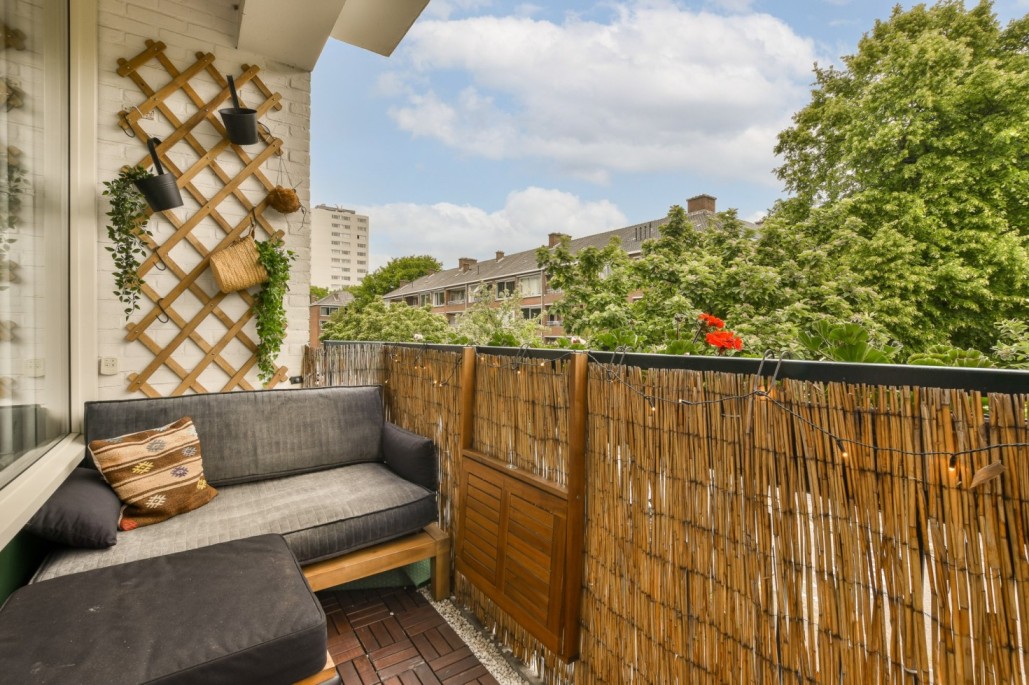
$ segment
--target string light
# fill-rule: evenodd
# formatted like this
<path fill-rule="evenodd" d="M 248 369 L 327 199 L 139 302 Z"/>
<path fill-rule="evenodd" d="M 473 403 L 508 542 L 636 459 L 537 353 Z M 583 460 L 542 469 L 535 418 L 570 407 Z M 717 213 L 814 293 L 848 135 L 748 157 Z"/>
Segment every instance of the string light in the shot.
<path fill-rule="evenodd" d="M 957 468 L 957 453 L 952 453 L 949 460 L 948 467 L 951 472 L 955 472 Z"/>
<path fill-rule="evenodd" d="M 835 439 L 840 455 L 842 459 L 848 459 L 849 455 L 843 442 L 841 438 L 837 437 Z"/>

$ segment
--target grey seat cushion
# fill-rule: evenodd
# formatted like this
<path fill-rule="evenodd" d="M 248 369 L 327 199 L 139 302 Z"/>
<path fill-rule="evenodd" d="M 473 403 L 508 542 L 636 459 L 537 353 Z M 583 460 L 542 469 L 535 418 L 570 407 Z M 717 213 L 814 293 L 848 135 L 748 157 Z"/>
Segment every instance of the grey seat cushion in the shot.
<path fill-rule="evenodd" d="M 438 519 L 435 493 L 401 478 L 381 464 L 355 464 L 334 469 L 270 480 L 222 487 L 217 497 L 201 508 L 157 524 L 119 533 L 116 546 L 102 550 L 61 549 L 50 554 L 37 572 L 34 582 L 74 573 L 267 533 L 282 534 L 298 561 L 306 563 L 335 556 L 417 531 Z"/>
<path fill-rule="evenodd" d="M 366 386 L 201 394 L 177 397 L 88 402 L 85 406 L 84 426 L 86 442 L 114 437 L 162 426 L 186 416 L 191 417 L 199 435 L 206 479 L 215 487 L 318 470 L 352 463 L 381 462 L 381 434 L 383 423 L 381 391 L 378 386 Z M 92 460 L 87 457 L 85 465 L 92 466 Z"/>
<path fill-rule="evenodd" d="M 15 683 L 36 683 L 202 685 L 206 683 L 291 683 L 318 672 L 326 661 L 326 628 L 324 612 L 281 536 L 268 535 L 68 576 L 24 587 L 15 592 L 0 612 L 0 681 Z"/>

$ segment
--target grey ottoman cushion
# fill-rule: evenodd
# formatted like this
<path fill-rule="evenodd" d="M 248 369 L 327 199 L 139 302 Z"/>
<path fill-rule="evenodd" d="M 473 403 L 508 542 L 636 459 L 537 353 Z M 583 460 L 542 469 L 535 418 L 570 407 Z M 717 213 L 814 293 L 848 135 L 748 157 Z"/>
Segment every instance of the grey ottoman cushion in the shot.
<path fill-rule="evenodd" d="M 382 464 L 357 464 L 330 470 L 220 488 L 218 497 L 205 506 L 155 525 L 118 533 L 118 544 L 106 550 L 61 549 L 54 552 L 45 560 L 35 577 L 36 581 L 82 571 L 266 533 L 282 534 L 300 562 L 305 563 L 331 557 L 417 531 L 437 519 L 436 493 L 400 478 Z"/>
<path fill-rule="evenodd" d="M 376 386 L 366 386 L 220 393 L 175 397 L 89 402 L 85 405 L 84 428 L 86 442 L 159 427 L 187 416 L 192 418 L 200 439 L 206 478 L 215 487 L 320 470 L 346 464 L 381 461 L 381 432 L 383 421 L 381 390 Z"/>
<path fill-rule="evenodd" d="M 0 671 L 5 682 L 36 683 L 201 685 L 207 683 L 292 683 L 322 670 L 326 654 L 325 614 L 281 536 L 267 535 L 68 576 L 24 587 L 15 592 L 0 611 Z"/>

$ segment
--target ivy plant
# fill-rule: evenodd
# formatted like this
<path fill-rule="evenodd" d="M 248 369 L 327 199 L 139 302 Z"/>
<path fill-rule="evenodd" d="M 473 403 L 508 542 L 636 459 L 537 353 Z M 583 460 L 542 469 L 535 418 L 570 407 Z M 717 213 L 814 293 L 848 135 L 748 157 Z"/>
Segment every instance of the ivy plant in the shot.
<path fill-rule="evenodd" d="M 139 308 L 138 302 L 144 282 L 138 272 L 142 258 L 146 253 L 146 239 L 152 235 L 146 227 L 148 206 L 145 199 L 136 187 L 135 181 L 149 177 L 151 172 L 137 166 L 122 170 L 114 180 L 104 182 L 105 189 L 103 195 L 109 197 L 111 206 L 107 214 L 109 221 L 107 228 L 108 237 L 114 245 L 104 247 L 112 256 L 114 262 L 115 294 L 125 307 L 124 312 L 126 320 Z"/>
<path fill-rule="evenodd" d="M 260 380 L 265 383 L 271 380 L 276 372 L 276 359 L 286 336 L 287 320 L 284 299 L 287 291 L 290 272 L 290 265 L 296 257 L 293 251 L 285 249 L 285 243 L 280 239 L 274 238 L 266 241 L 256 241 L 260 262 L 267 271 L 269 278 L 263 285 L 254 302 L 252 309 L 255 316 L 259 341 L 256 354 Z"/>

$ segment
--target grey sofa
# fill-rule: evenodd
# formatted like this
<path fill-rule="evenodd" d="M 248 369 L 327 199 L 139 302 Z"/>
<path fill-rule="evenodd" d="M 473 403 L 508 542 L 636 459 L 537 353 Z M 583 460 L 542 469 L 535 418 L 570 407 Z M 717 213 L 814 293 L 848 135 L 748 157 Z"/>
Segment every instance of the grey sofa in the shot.
<path fill-rule="evenodd" d="M 437 521 L 437 466 L 434 449 L 427 441 L 383 421 L 381 389 L 377 387 L 338 387 L 317 389 L 240 392 L 154 399 L 92 402 L 85 406 L 85 442 L 158 427 L 189 415 L 197 428 L 206 478 L 220 493 L 211 502 L 196 510 L 156 524 L 117 534 L 117 544 L 106 549 L 62 548 L 50 554 L 35 575 L 34 582 L 64 575 L 270 533 L 281 534 L 301 565 L 333 558 L 422 530 Z"/>

